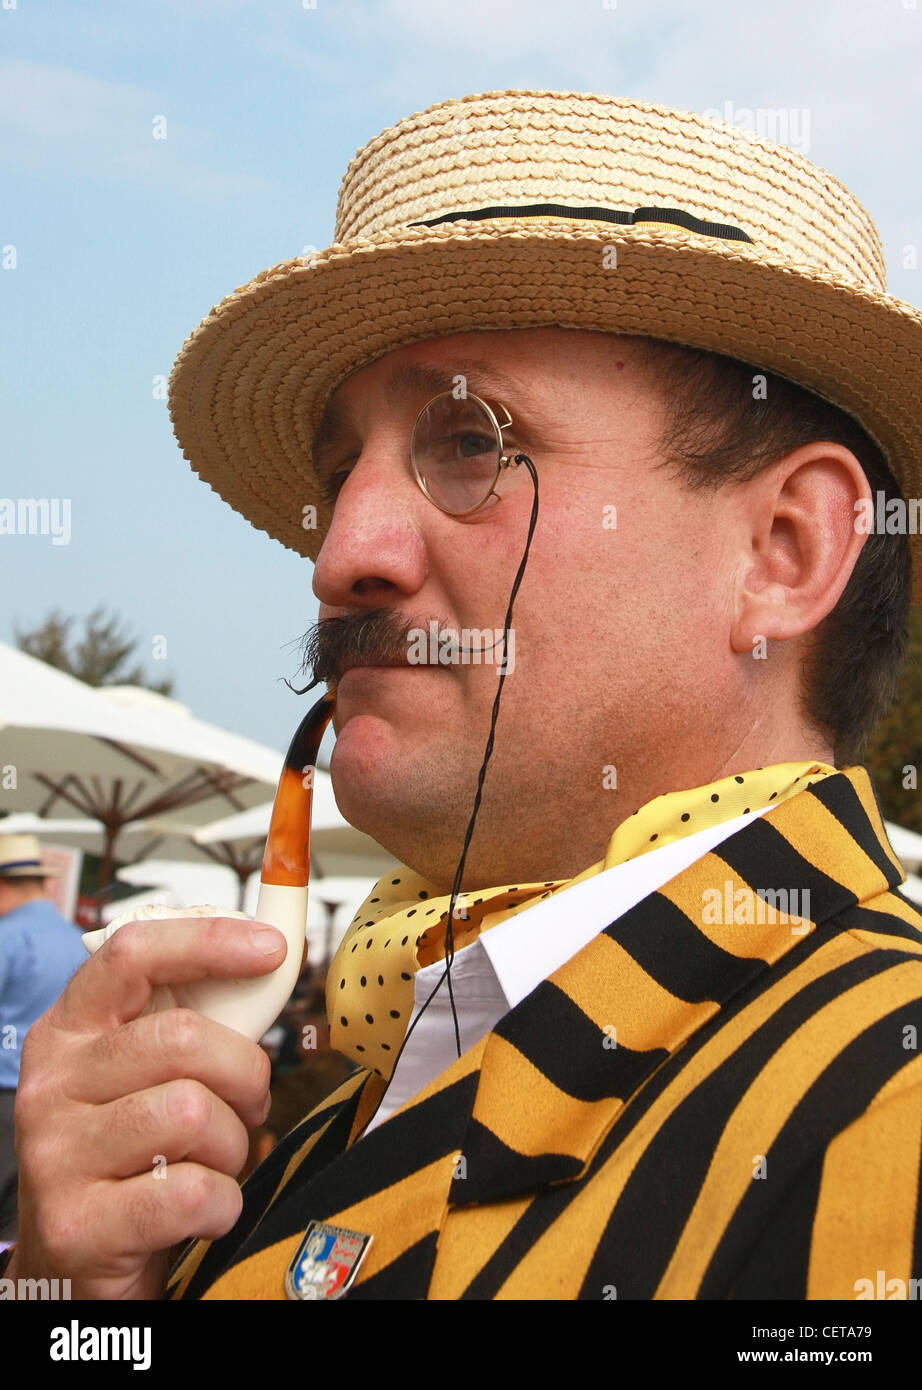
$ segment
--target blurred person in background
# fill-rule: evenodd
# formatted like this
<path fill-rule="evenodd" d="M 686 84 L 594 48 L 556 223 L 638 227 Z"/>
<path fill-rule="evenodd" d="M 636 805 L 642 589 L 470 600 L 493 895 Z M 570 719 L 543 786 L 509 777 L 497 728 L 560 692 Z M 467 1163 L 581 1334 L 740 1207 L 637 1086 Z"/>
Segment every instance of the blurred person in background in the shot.
<path fill-rule="evenodd" d="M 23 1038 L 33 1023 L 53 1005 L 78 967 L 88 958 L 78 930 L 62 916 L 47 894 L 47 879 L 60 873 L 58 869 L 41 866 L 39 841 L 34 835 L 0 835 L 0 1249 L 14 1242 L 16 1230 L 17 1167 L 14 1140 L 13 1114 Z"/>

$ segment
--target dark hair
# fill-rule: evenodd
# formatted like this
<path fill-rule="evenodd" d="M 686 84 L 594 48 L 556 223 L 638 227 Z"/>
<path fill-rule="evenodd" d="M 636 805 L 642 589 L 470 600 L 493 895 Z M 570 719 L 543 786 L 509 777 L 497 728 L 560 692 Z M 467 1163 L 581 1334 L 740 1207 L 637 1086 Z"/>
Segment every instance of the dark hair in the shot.
<path fill-rule="evenodd" d="M 667 415 L 660 446 L 665 462 L 676 466 L 680 477 L 692 488 L 717 488 L 729 481 L 746 481 L 800 446 L 825 439 L 848 448 L 860 463 L 873 493 L 902 499 L 902 492 L 883 452 L 850 415 L 787 379 L 735 358 L 654 339 L 639 339 L 639 352 L 665 397 Z M 900 670 L 907 650 L 912 566 L 908 536 L 871 530 L 838 603 L 817 628 L 802 670 L 802 705 L 807 716 L 831 741 L 838 767 L 859 760 L 873 728 L 895 699 Z M 764 388 L 754 393 L 754 376 L 765 376 Z"/>

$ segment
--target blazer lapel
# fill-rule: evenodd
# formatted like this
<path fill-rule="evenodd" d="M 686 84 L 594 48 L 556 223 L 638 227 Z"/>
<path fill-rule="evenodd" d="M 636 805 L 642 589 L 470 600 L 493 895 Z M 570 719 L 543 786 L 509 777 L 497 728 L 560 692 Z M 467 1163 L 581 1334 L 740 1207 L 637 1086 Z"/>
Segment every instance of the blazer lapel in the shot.
<path fill-rule="evenodd" d="M 349 1298 L 425 1299 L 436 1257 L 439 1232 L 450 1209 L 507 1200 L 580 1179 L 619 1113 L 660 1065 L 766 970 L 817 932 L 834 930 L 835 914 L 897 886 L 906 878 L 888 843 L 867 772 L 858 767 L 823 780 L 753 822 L 611 923 L 500 1020 L 496 1028 L 359 1143 L 385 1085 L 374 1073 L 357 1073 L 285 1141 L 284 1170 L 274 1167 L 271 1201 L 223 1274 L 210 1261 L 183 1283 L 189 1298 L 284 1298 L 284 1273 L 310 1220 L 326 1221 L 374 1236 Z M 324 1134 L 290 1143 L 319 1114 Z M 796 890 L 797 912 L 779 911 L 779 901 L 789 909 Z"/>

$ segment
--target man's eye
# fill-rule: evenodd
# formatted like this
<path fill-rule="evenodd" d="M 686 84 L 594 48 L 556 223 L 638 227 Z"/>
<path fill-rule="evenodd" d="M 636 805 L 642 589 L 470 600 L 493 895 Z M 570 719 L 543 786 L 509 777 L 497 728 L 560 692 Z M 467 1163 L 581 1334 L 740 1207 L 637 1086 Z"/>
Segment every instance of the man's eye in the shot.
<path fill-rule="evenodd" d="M 460 457 L 476 457 L 484 455 L 495 454 L 496 450 L 496 442 L 494 438 L 489 438 L 472 431 L 468 431 L 456 436 L 458 443 L 458 452 Z"/>

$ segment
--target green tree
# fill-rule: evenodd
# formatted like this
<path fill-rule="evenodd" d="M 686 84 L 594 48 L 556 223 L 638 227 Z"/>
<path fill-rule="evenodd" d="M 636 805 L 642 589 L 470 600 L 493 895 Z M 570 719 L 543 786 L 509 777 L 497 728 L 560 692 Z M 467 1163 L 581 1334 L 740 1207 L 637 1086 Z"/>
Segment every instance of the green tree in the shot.
<path fill-rule="evenodd" d="M 174 682 L 169 676 L 156 683 L 147 679 L 140 663 L 126 670 L 126 664 L 138 645 L 138 640 L 119 630 L 122 622 L 115 613 L 108 615 L 104 608 L 96 608 L 84 621 L 83 637 L 71 638 L 71 632 L 75 619 L 55 610 L 35 629 L 24 631 L 15 630 L 15 639 L 21 650 L 93 686 L 128 684 L 143 686 L 168 697 L 174 693 Z"/>
<path fill-rule="evenodd" d="M 908 656 L 901 679 L 897 702 L 873 733 L 863 759 L 872 774 L 886 819 L 922 834 L 922 808 L 920 780 L 922 773 L 922 605 L 912 607 L 910 616 Z"/>

